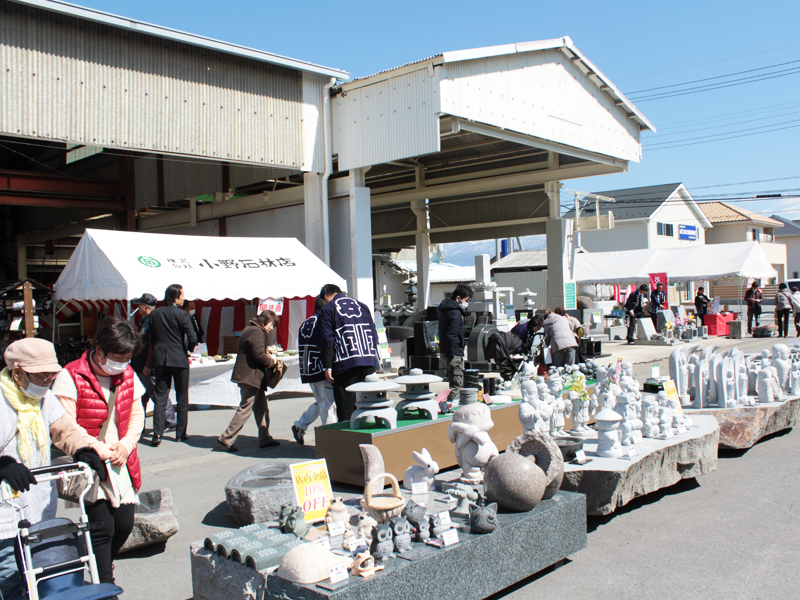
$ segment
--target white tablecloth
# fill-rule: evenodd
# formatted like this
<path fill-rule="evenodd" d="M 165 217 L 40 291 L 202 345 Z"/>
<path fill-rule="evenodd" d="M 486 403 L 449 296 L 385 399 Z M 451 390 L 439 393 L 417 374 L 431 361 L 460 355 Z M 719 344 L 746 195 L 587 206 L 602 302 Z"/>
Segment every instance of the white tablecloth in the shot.
<path fill-rule="evenodd" d="M 239 406 L 241 399 L 239 387 L 230 380 L 235 361 L 231 360 L 224 362 L 205 364 L 194 363 L 190 369 L 189 400 L 190 405 L 230 406 Z M 275 389 L 268 390 L 268 394 L 273 394 L 279 392 L 311 392 L 310 385 L 301 383 L 298 356 L 277 357 L 287 366 L 287 371 L 284 377 Z M 175 392 L 170 390 L 170 400 L 175 404 Z"/>

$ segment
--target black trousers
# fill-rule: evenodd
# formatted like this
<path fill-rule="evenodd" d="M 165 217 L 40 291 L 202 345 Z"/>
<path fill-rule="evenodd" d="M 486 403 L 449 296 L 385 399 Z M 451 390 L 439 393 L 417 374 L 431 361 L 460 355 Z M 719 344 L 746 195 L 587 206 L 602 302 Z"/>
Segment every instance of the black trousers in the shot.
<path fill-rule="evenodd" d="M 152 372 L 150 376 L 146 376 L 142 373 L 137 371 L 137 374 L 145 388 L 146 391 L 141 398 L 144 410 L 147 411 L 148 402 L 152 400 L 154 408 L 156 404 L 155 383 L 155 376 Z M 166 425 L 173 428 L 176 424 L 175 412 L 171 402 L 166 402 L 166 409 L 165 413 L 166 417 Z"/>
<path fill-rule="evenodd" d="M 98 572 L 101 583 L 114 583 L 112 564 L 133 529 L 136 505 L 130 504 L 123 504 L 115 509 L 106 499 L 86 506 L 86 510 L 89 522 L 99 524 L 100 528 L 92 530 L 90 535 L 97 564 Z"/>
<path fill-rule="evenodd" d="M 166 406 L 169 401 L 169 394 L 170 388 L 174 381 L 177 402 L 176 419 L 176 438 L 180 440 L 186 434 L 188 422 L 188 405 L 189 369 L 180 367 L 164 367 L 157 369 L 155 376 L 155 406 L 153 420 L 153 436 L 161 438 L 164 432 L 166 417 Z"/>
<path fill-rule="evenodd" d="M 334 400 L 336 405 L 338 422 L 349 421 L 355 409 L 356 396 L 356 392 L 347 392 L 345 388 L 356 383 L 363 381 L 370 374 L 376 371 L 375 365 L 355 367 L 335 374 L 333 386 L 334 392 Z"/>
<path fill-rule="evenodd" d="M 631 342 L 635 341 L 637 321 L 639 317 L 631 317 L 630 315 L 628 316 L 629 322 L 626 337 L 627 341 Z"/>
<path fill-rule="evenodd" d="M 778 328 L 778 337 L 788 337 L 789 323 L 789 318 L 791 314 L 791 309 L 782 309 L 775 311 L 776 321 Z"/>
<path fill-rule="evenodd" d="M 794 315 L 794 321 L 796 332 L 797 337 L 800 337 L 800 312 L 798 312 L 798 313 Z"/>
<path fill-rule="evenodd" d="M 759 318 L 761 314 L 762 310 L 760 305 L 755 306 L 747 308 L 748 326 L 748 334 L 752 333 L 753 321 L 754 316 L 755 318 L 755 326 L 759 327 Z"/>

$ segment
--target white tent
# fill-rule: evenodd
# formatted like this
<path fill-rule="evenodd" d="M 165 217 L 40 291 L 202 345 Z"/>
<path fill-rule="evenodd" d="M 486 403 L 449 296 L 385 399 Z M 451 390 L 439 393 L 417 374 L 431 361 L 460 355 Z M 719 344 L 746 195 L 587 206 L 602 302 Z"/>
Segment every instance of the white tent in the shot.
<path fill-rule="evenodd" d="M 666 272 L 670 282 L 704 280 L 715 281 L 738 278 L 776 278 L 777 273 L 756 241 L 720 244 L 698 245 L 682 248 L 661 248 L 608 252 L 587 252 L 576 254 L 574 258 L 573 277 L 577 283 L 604 284 L 631 284 L 647 282 L 649 273 Z"/>
<path fill-rule="evenodd" d="M 200 300 L 279 297 L 300 297 L 317 295 L 324 284 L 333 283 L 346 290 L 346 282 L 295 238 L 251 238 L 191 236 L 87 229 L 55 285 L 56 298 L 60 300 L 131 300 L 147 292 L 160 297 L 171 283 L 182 284 L 187 297 Z"/>

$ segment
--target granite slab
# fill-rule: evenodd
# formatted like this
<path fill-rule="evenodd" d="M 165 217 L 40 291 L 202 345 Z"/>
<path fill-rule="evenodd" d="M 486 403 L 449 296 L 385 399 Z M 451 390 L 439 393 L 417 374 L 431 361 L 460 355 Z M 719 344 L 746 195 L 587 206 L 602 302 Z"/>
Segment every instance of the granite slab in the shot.
<path fill-rule="evenodd" d="M 586 495 L 587 515 L 607 515 L 636 498 L 672 485 L 681 480 L 716 470 L 720 427 L 716 420 L 708 415 L 693 416 L 694 426 L 687 431 L 668 440 L 646 439 L 635 445 L 636 455 L 633 459 L 597 457 L 597 434 L 587 439 L 583 448 L 590 461 L 583 465 L 565 463 L 565 472 L 561 490 L 578 492 Z"/>
<path fill-rule="evenodd" d="M 693 418 L 697 415 L 710 415 L 716 418 L 720 426 L 719 444 L 721 448 L 738 449 L 747 449 L 751 447 L 764 437 L 779 431 L 793 428 L 797 423 L 800 416 L 800 397 L 791 397 L 785 401 L 724 409 L 714 408 L 694 409 L 683 407 L 684 412 Z"/>
<path fill-rule="evenodd" d="M 414 543 L 414 551 L 421 549 L 412 561 L 399 557 L 389 560 L 386 569 L 367 579 L 351 577 L 347 585 L 331 590 L 318 585 L 301 585 L 282 579 L 274 572 L 259 572 L 204 550 L 201 543 L 192 544 L 192 574 L 195 600 L 319 600 L 333 598 L 337 600 L 362 600 L 378 598 L 430 598 L 460 600 L 480 599 L 500 591 L 554 564 L 587 546 L 585 496 L 560 491 L 551 499 L 543 502 L 532 511 L 524 513 L 500 513 L 498 528 L 490 534 L 478 535 L 459 532 L 459 543 L 439 550 L 420 543 Z"/>

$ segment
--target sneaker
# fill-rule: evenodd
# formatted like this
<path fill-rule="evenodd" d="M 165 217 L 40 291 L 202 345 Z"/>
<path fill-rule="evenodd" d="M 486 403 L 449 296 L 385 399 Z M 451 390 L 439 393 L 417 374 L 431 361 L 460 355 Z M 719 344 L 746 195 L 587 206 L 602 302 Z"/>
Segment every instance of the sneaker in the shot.
<path fill-rule="evenodd" d="M 291 428 L 294 438 L 299 445 L 304 445 L 304 439 L 305 431 L 293 424 Z"/>

